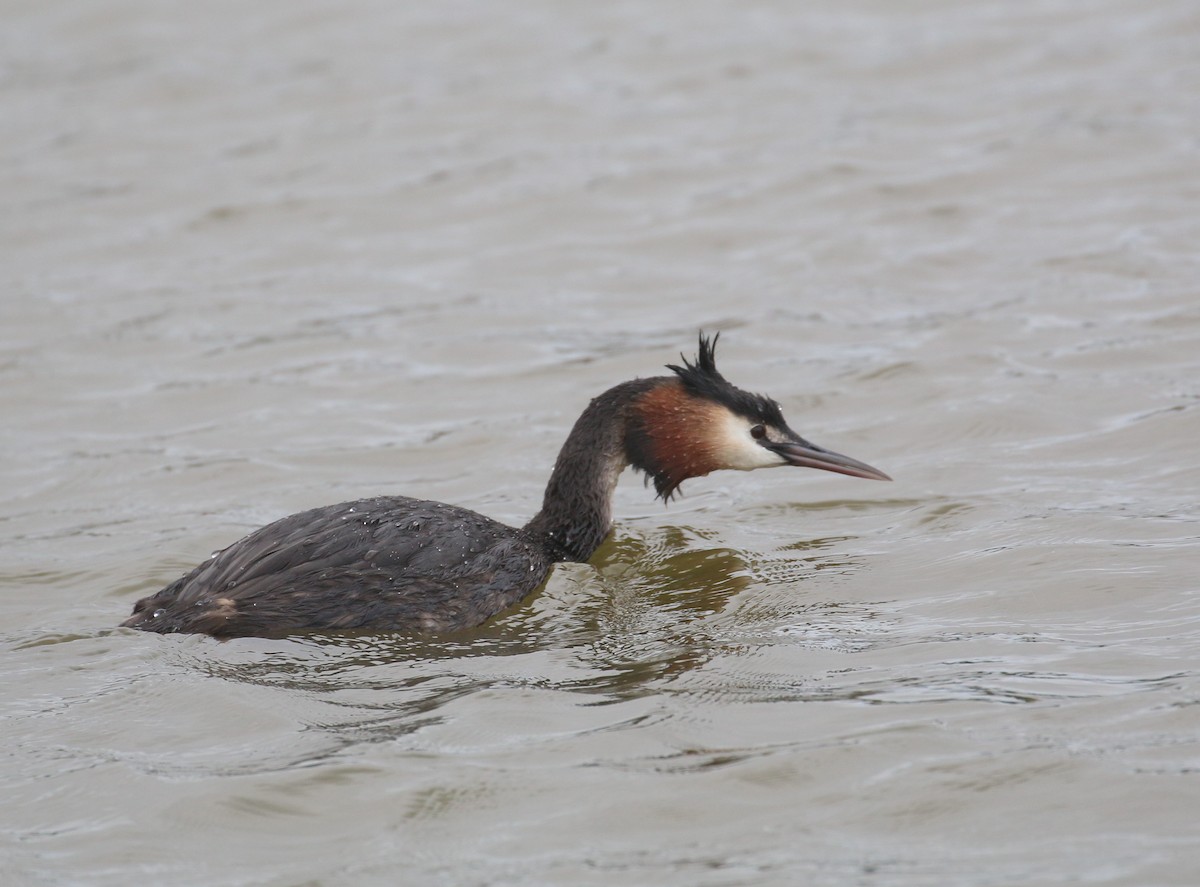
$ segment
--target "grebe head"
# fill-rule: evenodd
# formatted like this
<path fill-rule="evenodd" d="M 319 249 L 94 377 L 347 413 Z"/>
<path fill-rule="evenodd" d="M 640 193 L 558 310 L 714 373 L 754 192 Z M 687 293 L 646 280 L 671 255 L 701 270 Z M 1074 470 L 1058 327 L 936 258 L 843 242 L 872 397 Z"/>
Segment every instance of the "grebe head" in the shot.
<path fill-rule="evenodd" d="M 700 334 L 698 355 L 694 363 L 682 357 L 683 366 L 667 365 L 675 374 L 642 394 L 634 404 L 624 443 L 630 463 L 652 480 L 659 496 L 668 501 L 683 480 L 721 469 L 749 470 L 788 465 L 815 468 L 867 479 L 892 480 L 888 475 L 862 462 L 825 449 L 803 439 L 786 424 L 779 404 L 768 397 L 739 390 L 723 377 L 715 366 L 715 348 L 719 333 L 710 338 Z"/>

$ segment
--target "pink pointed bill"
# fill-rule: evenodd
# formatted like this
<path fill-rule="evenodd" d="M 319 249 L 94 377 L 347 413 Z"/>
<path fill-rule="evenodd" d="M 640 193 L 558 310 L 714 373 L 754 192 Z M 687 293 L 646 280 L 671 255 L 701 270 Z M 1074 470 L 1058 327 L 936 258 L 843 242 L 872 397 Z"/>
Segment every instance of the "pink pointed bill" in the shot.
<path fill-rule="evenodd" d="M 789 441 L 770 447 L 791 465 L 820 469 L 860 478 L 887 481 L 893 480 L 887 474 L 865 463 L 844 455 L 829 451 L 803 441 Z"/>

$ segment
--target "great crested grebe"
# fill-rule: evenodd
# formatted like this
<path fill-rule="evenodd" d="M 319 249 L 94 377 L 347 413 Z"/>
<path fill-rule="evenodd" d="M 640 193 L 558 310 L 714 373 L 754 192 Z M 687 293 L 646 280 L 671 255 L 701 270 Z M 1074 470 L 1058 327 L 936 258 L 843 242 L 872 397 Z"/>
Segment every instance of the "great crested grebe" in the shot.
<path fill-rule="evenodd" d="M 217 637 L 276 636 L 312 631 L 443 632 L 473 627 L 516 604 L 540 586 L 556 561 L 587 562 L 611 530 L 613 494 L 620 474 L 629 465 L 644 473 L 666 503 L 684 480 L 720 469 L 744 470 L 789 465 L 816 468 L 867 479 L 891 480 L 886 474 L 862 462 L 809 443 L 789 428 L 776 401 L 733 387 L 715 366 L 715 337 L 700 335 L 697 360 L 667 367 L 674 374 L 623 382 L 593 399 L 576 422 L 558 456 L 539 512 L 522 528 L 513 528 L 466 509 L 438 502 L 384 495 L 300 512 L 267 525 L 221 551 L 157 593 L 139 600 L 123 626 L 150 631 L 204 633 Z"/>

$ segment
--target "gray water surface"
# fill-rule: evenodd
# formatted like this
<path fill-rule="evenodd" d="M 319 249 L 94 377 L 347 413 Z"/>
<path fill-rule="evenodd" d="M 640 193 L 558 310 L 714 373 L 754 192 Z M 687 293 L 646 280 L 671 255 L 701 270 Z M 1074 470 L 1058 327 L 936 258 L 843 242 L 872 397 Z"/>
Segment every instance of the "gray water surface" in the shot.
<path fill-rule="evenodd" d="M 1200 865 L 1200 466 L 1200 11 L 1193 2 L 855 3 L 161 3 L 0 4 L 0 641 L 1 645 L 0 881 L 21 885 L 879 885 L 1194 884 Z M 631 473 L 617 493 L 618 528 L 590 565 L 563 565 L 525 606 L 463 636 L 213 640 L 116 630 L 133 602 L 253 528 L 296 510 L 393 492 L 454 502 L 518 524 L 535 512 L 559 443 L 590 396 L 692 352 L 697 330 L 723 331 L 719 363 L 732 382 L 777 398 L 801 434 L 889 471 L 892 485 L 792 469 L 694 479 L 667 509 Z"/>

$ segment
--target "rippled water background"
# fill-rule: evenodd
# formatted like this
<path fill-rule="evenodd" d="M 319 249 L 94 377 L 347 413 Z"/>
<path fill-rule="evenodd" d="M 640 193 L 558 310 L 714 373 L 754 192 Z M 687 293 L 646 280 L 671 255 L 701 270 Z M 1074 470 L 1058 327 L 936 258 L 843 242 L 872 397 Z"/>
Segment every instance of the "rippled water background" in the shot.
<path fill-rule="evenodd" d="M 1192 885 L 1200 868 L 1200 418 L 1200 10 L 1191 0 L 854 3 L 162 3 L 3 3 L 0 31 L 0 426 L 1 877 L 5 884 L 344 885 Z M 732 381 L 777 397 L 801 433 L 891 472 L 890 486 L 798 470 L 710 476 L 666 510 L 631 475 L 618 491 L 618 531 L 590 565 L 567 565 L 522 609 L 464 637 L 212 641 L 114 630 L 133 602 L 255 526 L 306 507 L 391 491 L 446 500 L 519 523 L 535 511 L 559 442 L 589 396 L 691 351 L 699 328 L 723 331 L 721 365 Z"/>

